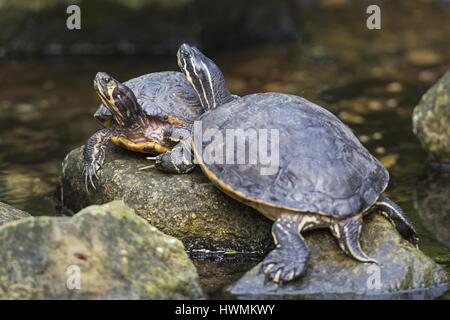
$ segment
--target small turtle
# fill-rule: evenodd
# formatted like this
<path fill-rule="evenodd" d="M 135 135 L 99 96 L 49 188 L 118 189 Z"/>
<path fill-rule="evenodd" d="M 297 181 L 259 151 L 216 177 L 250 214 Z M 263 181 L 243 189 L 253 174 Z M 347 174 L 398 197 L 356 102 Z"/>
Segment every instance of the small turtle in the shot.
<path fill-rule="evenodd" d="M 160 72 L 148 74 L 132 79 L 122 84 L 107 74 L 99 71 L 96 76 L 94 82 L 94 87 L 103 104 L 99 107 L 94 116 L 104 127 L 89 138 L 84 149 L 84 169 L 86 189 L 89 181 L 94 188 L 93 178 L 102 165 L 105 157 L 105 145 L 110 142 L 132 151 L 151 154 L 174 153 L 174 159 L 179 151 L 182 145 L 176 140 L 177 136 L 189 135 L 193 121 L 203 112 L 198 96 L 181 72 Z M 184 173 L 192 169 L 192 165 L 186 165 L 181 161 L 178 165 Z M 172 160 L 169 171 L 178 169 L 176 161 Z M 166 162 L 160 161 L 162 169 L 166 168 Z"/>
<path fill-rule="evenodd" d="M 268 93 L 252 94 L 241 98 L 233 97 L 226 86 L 224 78 L 218 67 L 197 49 L 185 44 L 180 47 L 178 54 L 178 63 L 188 80 L 198 93 L 204 108 L 208 110 L 195 121 L 192 147 L 195 158 L 208 178 L 227 195 L 255 209 L 274 222 L 272 232 L 276 248 L 268 254 L 261 264 L 261 270 L 268 280 L 278 283 L 290 281 L 304 274 L 309 256 L 309 252 L 301 233 L 316 228 L 329 228 L 343 252 L 361 262 L 377 262 L 365 254 L 361 248 L 359 239 L 364 215 L 373 212 L 382 213 L 391 221 L 401 235 L 416 246 L 418 239 L 413 225 L 399 206 L 382 194 L 388 185 L 389 177 L 388 171 L 365 149 L 347 126 L 331 113 L 319 106 L 301 97 L 279 93 Z M 248 134 L 251 130 L 260 134 L 269 131 L 278 132 L 279 144 L 267 143 L 267 154 L 279 154 L 278 163 L 270 175 L 261 170 L 266 166 L 261 160 L 238 164 L 238 153 L 243 151 L 235 145 L 235 139 L 228 139 L 229 132 L 239 132 L 237 138 L 244 139 L 244 153 L 257 143 L 259 138 Z M 253 155 L 249 152 L 247 160 Z M 217 157 L 221 154 L 227 158 Z"/>

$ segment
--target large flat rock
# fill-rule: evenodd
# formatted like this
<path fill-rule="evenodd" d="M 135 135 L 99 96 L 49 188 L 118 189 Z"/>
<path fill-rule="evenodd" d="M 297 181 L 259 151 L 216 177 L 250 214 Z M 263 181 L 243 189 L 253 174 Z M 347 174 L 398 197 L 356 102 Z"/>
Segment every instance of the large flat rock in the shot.
<path fill-rule="evenodd" d="M 361 239 L 362 247 L 369 256 L 378 260 L 379 265 L 362 263 L 355 261 L 344 254 L 340 249 L 328 231 L 311 231 L 305 238 L 311 252 L 311 256 L 306 273 L 303 278 L 283 286 L 278 286 L 271 283 L 265 284 L 263 275 L 258 272 L 259 265 L 253 268 L 234 284 L 227 289 L 227 293 L 232 296 L 243 299 L 256 298 L 295 299 L 359 299 L 408 298 L 413 299 L 434 298 L 444 293 L 447 288 L 447 281 L 445 271 L 430 258 L 425 255 L 401 237 L 394 228 L 384 217 L 378 215 L 365 218 Z"/>

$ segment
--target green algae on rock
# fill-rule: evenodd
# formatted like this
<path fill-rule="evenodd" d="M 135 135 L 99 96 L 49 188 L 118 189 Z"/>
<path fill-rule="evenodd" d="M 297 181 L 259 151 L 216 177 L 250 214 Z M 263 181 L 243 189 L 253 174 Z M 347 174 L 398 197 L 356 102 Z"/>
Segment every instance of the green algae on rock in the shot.
<path fill-rule="evenodd" d="M 350 258 L 341 252 L 328 231 L 313 231 L 304 237 L 311 252 L 311 256 L 305 277 L 281 287 L 271 283 L 265 284 L 264 275 L 258 272 L 260 265 L 255 267 L 247 273 L 238 281 L 227 289 L 227 294 L 241 299 L 254 298 L 299 299 L 315 299 L 396 298 L 432 298 L 443 294 L 447 288 L 447 281 L 445 271 L 431 259 L 402 238 L 394 228 L 384 217 L 377 215 L 366 217 L 361 236 L 361 243 L 364 250 L 371 257 L 378 260 L 379 264 L 361 263 Z"/>
<path fill-rule="evenodd" d="M 0 202 L 0 225 L 17 220 L 27 218 L 32 216 L 26 212 L 17 209 L 9 205 Z"/>
<path fill-rule="evenodd" d="M 434 161 L 445 163 L 450 163 L 450 77 L 450 70 L 432 87 L 423 95 L 421 100 L 414 110 L 413 117 L 413 130 L 419 139 L 422 145 Z"/>
<path fill-rule="evenodd" d="M 41 217 L 8 223 L 0 227 L 0 284 L 0 299 L 194 299 L 203 298 L 195 268 L 185 252 L 182 243 L 176 239 L 162 233 L 138 216 L 120 200 L 101 206 L 92 206 L 83 210 L 74 217 Z"/>
<path fill-rule="evenodd" d="M 96 182 L 97 190 L 86 191 L 83 173 L 82 147 L 69 153 L 63 163 L 60 192 L 59 199 L 63 198 L 65 207 L 74 212 L 88 205 L 105 203 L 117 199 L 122 199 L 141 216 L 164 233 L 182 240 L 188 249 L 231 250 L 242 252 L 263 252 L 272 244 L 271 229 L 271 222 L 252 209 L 230 198 L 214 187 L 198 168 L 190 174 L 165 174 L 156 169 L 142 171 L 138 169 L 150 164 L 145 156 L 118 148 L 111 145 L 106 149 L 106 157 L 104 165 L 98 174 L 99 178 Z"/>

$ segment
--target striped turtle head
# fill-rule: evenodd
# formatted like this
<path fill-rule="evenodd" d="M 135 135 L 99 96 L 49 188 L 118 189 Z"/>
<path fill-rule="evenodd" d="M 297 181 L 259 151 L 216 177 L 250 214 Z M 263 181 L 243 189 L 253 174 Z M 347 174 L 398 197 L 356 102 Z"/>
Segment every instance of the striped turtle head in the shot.
<path fill-rule="evenodd" d="M 94 82 L 94 87 L 104 106 L 111 112 L 114 119 L 117 124 L 122 127 L 128 127 L 137 122 L 144 117 L 144 113 L 135 96 L 132 90 L 106 73 L 102 72 L 98 72 L 95 77 Z"/>
<path fill-rule="evenodd" d="M 205 110 L 213 109 L 233 99 L 226 85 L 224 77 L 218 66 L 210 59 L 204 55 L 201 51 L 194 47 L 187 44 L 182 44 L 177 53 L 178 64 L 181 70 L 185 75 L 190 84 L 196 91 Z"/>

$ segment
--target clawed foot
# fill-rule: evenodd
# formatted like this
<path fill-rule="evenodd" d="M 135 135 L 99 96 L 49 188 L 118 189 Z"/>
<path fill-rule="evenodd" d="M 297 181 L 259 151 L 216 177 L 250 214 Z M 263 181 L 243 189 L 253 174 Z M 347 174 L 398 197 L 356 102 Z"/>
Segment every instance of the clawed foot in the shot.
<path fill-rule="evenodd" d="M 265 273 L 265 281 L 267 282 L 271 281 L 278 284 L 282 285 L 283 283 L 291 281 L 296 278 L 300 276 L 305 270 L 306 265 L 304 261 L 302 263 L 301 259 L 297 260 L 293 254 L 281 249 L 277 248 L 270 252 L 266 257 L 261 264 L 260 272 Z"/>
<path fill-rule="evenodd" d="M 97 179 L 98 179 L 97 171 L 99 170 L 99 166 L 97 165 L 89 164 L 85 164 L 84 169 L 83 167 L 83 172 L 85 180 L 85 187 L 87 192 L 89 192 L 89 184 L 94 188 L 92 189 L 96 190 L 96 187 L 94 183 L 94 178 Z"/>
<path fill-rule="evenodd" d="M 147 157 L 147 160 L 155 161 L 150 165 L 139 168 L 140 171 L 145 170 L 153 168 L 157 168 L 162 171 L 168 173 L 173 173 L 177 174 L 190 172 L 194 168 L 194 164 L 185 157 L 184 152 L 183 145 L 176 147 L 169 151 L 155 156 Z"/>

